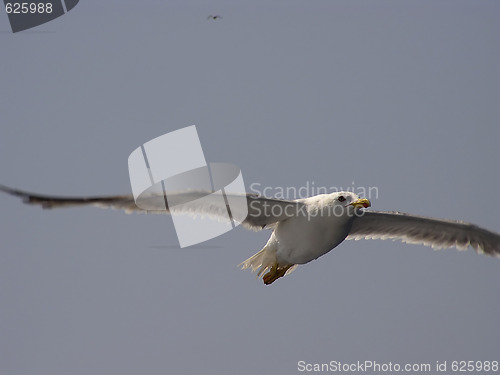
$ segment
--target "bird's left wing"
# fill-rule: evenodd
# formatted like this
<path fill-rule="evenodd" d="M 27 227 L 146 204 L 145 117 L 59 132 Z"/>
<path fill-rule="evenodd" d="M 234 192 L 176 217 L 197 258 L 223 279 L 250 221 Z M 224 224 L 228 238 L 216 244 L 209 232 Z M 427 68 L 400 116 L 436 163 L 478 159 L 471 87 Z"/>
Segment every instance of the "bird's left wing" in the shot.
<path fill-rule="evenodd" d="M 483 253 L 493 256 L 500 257 L 500 235 L 472 224 L 460 221 L 443 220 L 397 212 L 388 212 L 367 211 L 361 216 L 355 216 L 347 239 L 391 239 L 413 244 L 420 244 L 432 247 L 436 249 L 454 247 L 460 250 L 464 250 L 471 246 L 479 253 Z"/>
<path fill-rule="evenodd" d="M 226 219 L 229 211 L 234 220 L 241 223 L 249 229 L 258 230 L 265 228 L 298 214 L 303 206 L 303 203 L 285 200 L 267 198 L 254 194 L 224 194 L 224 200 L 221 196 L 208 191 L 195 190 L 175 192 L 169 192 L 166 197 L 161 193 L 153 193 L 148 196 L 141 197 L 141 207 L 137 206 L 132 195 L 97 196 L 83 197 L 56 196 L 33 193 L 0 185 L 0 191 L 19 197 L 27 204 L 38 205 L 45 209 L 91 205 L 106 208 L 121 209 L 129 213 L 134 211 L 138 212 L 159 213 L 183 213 L 195 216 L 207 216 L 217 219 Z M 145 205 L 148 209 L 142 209 Z"/>

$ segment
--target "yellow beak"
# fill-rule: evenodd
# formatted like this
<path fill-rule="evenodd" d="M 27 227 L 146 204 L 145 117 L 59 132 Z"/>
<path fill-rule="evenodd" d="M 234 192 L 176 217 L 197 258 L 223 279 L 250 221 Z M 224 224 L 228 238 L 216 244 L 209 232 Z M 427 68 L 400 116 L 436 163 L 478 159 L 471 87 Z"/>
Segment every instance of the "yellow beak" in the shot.
<path fill-rule="evenodd" d="M 354 201 L 349 204 L 350 205 L 356 208 L 361 208 L 359 207 L 367 208 L 371 206 L 371 202 L 367 199 L 365 198 L 361 198 Z"/>

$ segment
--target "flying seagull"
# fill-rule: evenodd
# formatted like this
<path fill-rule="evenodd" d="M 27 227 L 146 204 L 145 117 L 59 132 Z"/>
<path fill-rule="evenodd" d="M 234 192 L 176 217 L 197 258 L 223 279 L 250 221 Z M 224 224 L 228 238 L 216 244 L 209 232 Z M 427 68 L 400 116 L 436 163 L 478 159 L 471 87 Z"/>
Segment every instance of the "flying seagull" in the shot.
<path fill-rule="evenodd" d="M 222 19 L 222 16 L 218 15 L 209 15 L 207 18 L 207 19 L 212 20 Z"/>
<path fill-rule="evenodd" d="M 242 269 L 251 269 L 267 284 L 271 284 L 277 279 L 291 273 L 299 264 L 305 264 L 327 253 L 347 239 L 391 239 L 413 244 L 422 244 L 436 249 L 455 247 L 461 251 L 471 246 L 476 252 L 498 257 L 500 256 L 500 235 L 472 224 L 459 221 L 438 219 L 397 212 L 365 211 L 372 205 L 370 201 L 351 192 L 337 192 L 329 194 L 323 194 L 303 199 L 287 200 L 267 198 L 256 194 L 227 195 L 227 200 L 245 202 L 248 212 L 239 217 L 246 217 L 241 224 L 245 227 L 253 230 L 272 229 L 272 234 L 264 248 L 240 264 Z M 46 209 L 75 206 L 91 205 L 128 211 L 144 211 L 137 206 L 132 195 L 81 197 L 65 197 L 36 194 L 0 185 L 0 190 L 21 198 L 25 203 L 39 205 Z M 162 200 L 163 208 L 156 213 L 184 213 L 221 219 L 223 213 L 227 214 L 227 207 L 222 205 L 219 200 L 207 200 L 211 192 L 194 190 L 181 192 L 168 193 L 168 205 Z M 204 198 L 201 204 L 199 198 Z M 233 217 L 238 217 L 235 211 Z"/>

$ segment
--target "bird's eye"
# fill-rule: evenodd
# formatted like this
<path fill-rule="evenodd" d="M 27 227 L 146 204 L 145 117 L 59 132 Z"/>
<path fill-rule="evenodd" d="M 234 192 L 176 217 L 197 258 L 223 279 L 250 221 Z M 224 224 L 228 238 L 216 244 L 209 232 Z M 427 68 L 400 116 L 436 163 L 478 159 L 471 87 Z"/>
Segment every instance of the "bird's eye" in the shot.
<path fill-rule="evenodd" d="M 339 196 L 338 199 L 339 202 L 343 202 L 347 199 L 343 196 Z"/>

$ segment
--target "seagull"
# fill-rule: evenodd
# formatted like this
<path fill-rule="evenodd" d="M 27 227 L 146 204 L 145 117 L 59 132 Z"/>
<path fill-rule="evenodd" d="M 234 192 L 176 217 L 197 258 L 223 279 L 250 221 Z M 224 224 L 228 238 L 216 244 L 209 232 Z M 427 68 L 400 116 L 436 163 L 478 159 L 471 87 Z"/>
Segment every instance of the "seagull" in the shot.
<path fill-rule="evenodd" d="M 455 247 L 462 251 L 471 246 L 477 253 L 500 257 L 500 235 L 472 224 L 460 221 L 438 219 L 399 212 L 369 211 L 371 203 L 367 198 L 360 198 L 356 193 L 344 191 L 318 195 L 303 199 L 289 200 L 268 198 L 257 194 L 227 194 L 227 201 L 234 202 L 238 200 L 245 203 L 248 210 L 243 216 L 233 213 L 233 217 L 245 217 L 241 224 L 248 229 L 254 230 L 271 229 L 272 233 L 266 245 L 258 252 L 238 265 L 243 269 L 251 269 L 267 285 L 292 272 L 299 265 L 306 264 L 328 253 L 345 240 L 374 239 L 384 239 L 400 240 L 405 243 L 426 245 L 436 249 Z M 81 197 L 67 197 L 36 194 L 0 185 L 0 191 L 19 197 L 26 203 L 40 206 L 45 209 L 64 207 L 91 205 L 124 210 L 128 212 L 137 211 L 163 213 L 183 213 L 221 219 L 223 213 L 227 213 L 227 207 L 218 200 L 210 200 L 212 192 L 195 190 L 168 193 L 168 204 L 161 198 L 163 206 L 156 211 L 142 210 L 136 204 L 132 195 Z"/>
<path fill-rule="evenodd" d="M 206 18 L 210 20 L 211 18 L 211 20 L 222 19 L 222 16 L 218 15 L 210 15 Z"/>

